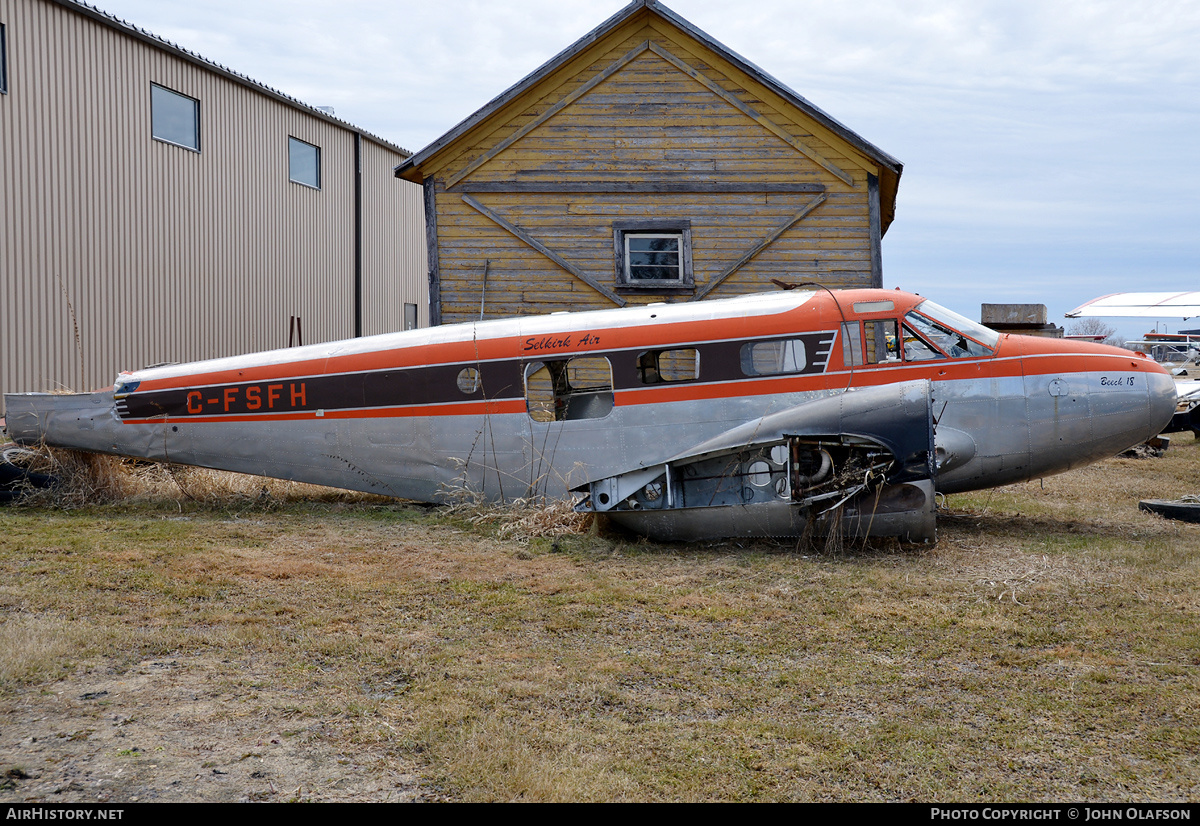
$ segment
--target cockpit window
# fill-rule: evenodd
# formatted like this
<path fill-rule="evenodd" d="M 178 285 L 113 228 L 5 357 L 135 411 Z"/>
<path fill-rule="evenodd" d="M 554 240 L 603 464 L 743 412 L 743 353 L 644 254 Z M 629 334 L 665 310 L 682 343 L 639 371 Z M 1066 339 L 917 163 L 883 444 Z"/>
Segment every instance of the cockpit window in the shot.
<path fill-rule="evenodd" d="M 979 357 L 992 356 L 992 350 L 957 331 L 914 312 L 906 314 L 906 323 L 923 337 L 934 344 L 952 358 Z"/>
<path fill-rule="evenodd" d="M 956 346 L 963 351 L 962 355 L 991 356 L 999 342 L 999 334 L 982 325 L 930 301 L 925 301 L 916 307 L 915 312 L 934 321 L 936 325 L 942 327 L 947 333 L 960 334 L 965 338 L 965 343 L 960 345 L 955 341 Z M 909 313 L 906 318 L 913 319 L 915 313 Z M 934 342 L 940 346 L 943 343 L 935 338 Z M 958 356 L 951 352 L 951 356 Z"/>
<path fill-rule="evenodd" d="M 866 359 L 868 363 L 877 363 L 894 362 L 900 360 L 897 332 L 897 321 L 890 319 L 870 320 L 864 322 L 864 334 Z"/>
<path fill-rule="evenodd" d="M 945 354 L 930 345 L 914 332 L 907 323 L 903 327 L 904 336 L 903 341 L 904 360 L 910 362 L 932 360 L 946 358 Z"/>

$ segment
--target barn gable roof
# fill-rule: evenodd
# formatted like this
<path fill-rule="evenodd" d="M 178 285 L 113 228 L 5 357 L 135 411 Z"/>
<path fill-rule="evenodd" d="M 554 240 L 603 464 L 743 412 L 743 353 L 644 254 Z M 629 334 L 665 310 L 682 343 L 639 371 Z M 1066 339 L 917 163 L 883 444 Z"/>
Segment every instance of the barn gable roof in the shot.
<path fill-rule="evenodd" d="M 895 198 L 903 166 L 900 161 L 872 144 L 753 63 L 719 42 L 657 0 L 633 0 L 628 5 L 425 147 L 414 154 L 395 169 L 395 176 L 419 183 L 423 182 L 421 167 L 500 111 L 639 14 L 656 16 L 697 41 L 772 91 L 805 116 L 813 120 L 878 165 L 881 171 L 880 182 L 881 208 L 885 230 L 894 216 Z"/>

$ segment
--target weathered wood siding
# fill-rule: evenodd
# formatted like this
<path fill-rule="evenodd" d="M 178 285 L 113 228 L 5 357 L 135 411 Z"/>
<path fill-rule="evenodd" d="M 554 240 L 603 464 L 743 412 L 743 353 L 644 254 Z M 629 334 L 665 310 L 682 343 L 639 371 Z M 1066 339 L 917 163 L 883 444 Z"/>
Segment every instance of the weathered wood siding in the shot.
<path fill-rule="evenodd" d="M 554 261 L 547 251 L 629 303 L 727 296 L 773 288 L 768 279 L 817 280 L 830 286 L 880 286 L 878 208 L 872 218 L 873 179 L 880 173 L 870 160 L 697 41 L 650 15 L 641 15 L 577 57 L 421 167 L 426 182 L 433 178 L 436 194 L 436 267 L 443 322 L 472 318 L 492 316 L 613 306 L 614 301 Z M 665 295 L 617 289 L 613 222 L 650 220 L 690 221 L 694 292 Z M 545 247 L 541 252 L 500 224 L 504 222 Z"/>

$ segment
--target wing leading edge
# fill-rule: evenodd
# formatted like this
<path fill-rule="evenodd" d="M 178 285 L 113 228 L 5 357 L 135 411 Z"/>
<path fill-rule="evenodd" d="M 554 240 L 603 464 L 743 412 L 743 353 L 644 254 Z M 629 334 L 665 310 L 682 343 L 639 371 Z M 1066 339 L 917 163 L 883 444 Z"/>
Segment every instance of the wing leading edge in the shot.
<path fill-rule="evenodd" d="M 1086 317 L 1134 317 L 1157 318 L 1180 318 L 1185 319 L 1200 316 L 1200 292 L 1129 292 L 1106 295 L 1089 301 L 1065 314 L 1068 318 Z"/>

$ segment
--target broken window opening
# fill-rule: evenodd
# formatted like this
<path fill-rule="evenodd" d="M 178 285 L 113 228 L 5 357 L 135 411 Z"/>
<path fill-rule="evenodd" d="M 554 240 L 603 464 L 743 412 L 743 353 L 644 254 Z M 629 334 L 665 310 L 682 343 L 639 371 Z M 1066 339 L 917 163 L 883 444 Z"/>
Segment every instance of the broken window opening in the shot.
<path fill-rule="evenodd" d="M 475 393 L 481 388 L 481 380 L 479 370 L 474 367 L 466 367 L 461 370 L 457 377 L 457 384 L 458 388 L 462 393 L 470 395 Z"/>
<path fill-rule="evenodd" d="M 931 301 L 926 300 L 917 306 L 916 310 L 905 317 L 912 322 L 921 319 L 928 324 L 930 319 L 946 331 L 952 331 L 963 339 L 960 347 L 972 355 L 985 357 L 993 355 L 1001 336 L 993 330 Z M 918 330 L 924 331 L 914 323 Z"/>
<path fill-rule="evenodd" d="M 904 336 L 903 341 L 903 354 L 905 361 L 911 362 L 932 360 L 945 358 L 946 356 L 917 335 L 907 323 L 903 327 Z"/>
<path fill-rule="evenodd" d="M 865 350 L 867 363 L 874 364 L 900 361 L 898 335 L 897 331 L 898 327 L 895 319 L 868 320 L 863 323 L 865 344 Z"/>
<path fill-rule="evenodd" d="M 904 319 L 921 335 L 953 358 L 978 357 L 987 357 L 993 355 L 993 351 L 956 330 L 911 311 Z"/>
<path fill-rule="evenodd" d="M 596 356 L 583 356 L 575 359 L 528 363 L 525 368 L 527 411 L 533 420 L 543 422 L 601 418 L 607 415 L 614 406 L 611 367 L 607 358 Z"/>
<path fill-rule="evenodd" d="M 880 364 L 900 362 L 900 342 L 898 336 L 898 322 L 894 319 L 878 319 L 843 323 L 843 358 L 845 366 L 850 367 L 866 364 Z"/>
<path fill-rule="evenodd" d="M 693 348 L 644 352 L 638 358 L 638 377 L 643 384 L 651 384 L 699 380 L 699 352 Z"/>

